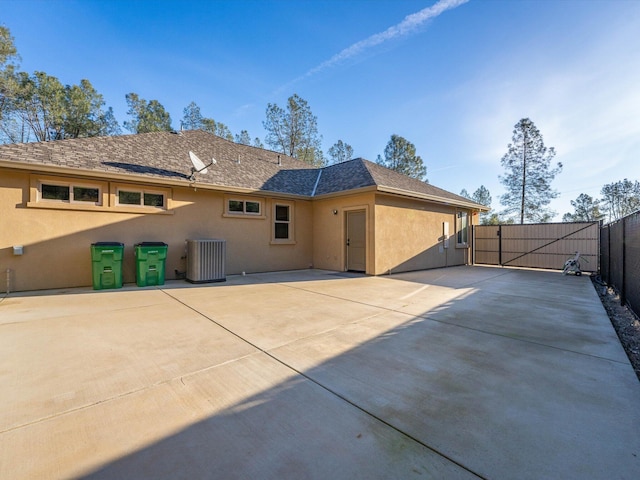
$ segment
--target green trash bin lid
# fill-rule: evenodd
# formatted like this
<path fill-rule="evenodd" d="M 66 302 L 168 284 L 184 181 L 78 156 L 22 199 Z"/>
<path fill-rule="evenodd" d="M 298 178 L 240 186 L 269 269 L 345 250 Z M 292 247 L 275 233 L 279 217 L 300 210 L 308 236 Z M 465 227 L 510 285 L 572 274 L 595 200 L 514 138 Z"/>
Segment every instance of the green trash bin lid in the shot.
<path fill-rule="evenodd" d="M 92 261 L 102 261 L 102 254 L 113 254 L 115 260 L 121 260 L 124 249 L 124 244 L 120 242 L 97 242 L 91 244 Z"/>

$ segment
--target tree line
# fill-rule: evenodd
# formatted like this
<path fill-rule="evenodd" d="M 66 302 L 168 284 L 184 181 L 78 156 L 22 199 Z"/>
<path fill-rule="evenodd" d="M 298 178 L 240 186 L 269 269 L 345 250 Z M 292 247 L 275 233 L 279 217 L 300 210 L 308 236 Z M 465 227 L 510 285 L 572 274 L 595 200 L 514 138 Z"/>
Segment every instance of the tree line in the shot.
<path fill-rule="evenodd" d="M 604 185 L 601 189 L 600 193 L 603 198 L 594 198 L 587 194 L 580 194 L 576 199 L 570 202 L 575 212 L 563 214 L 563 222 L 587 221 L 598 221 L 603 220 L 609 222 L 615 221 L 640 210 L 640 182 L 630 180 L 626 178 L 619 181 Z"/>
<path fill-rule="evenodd" d="M 0 143 L 18 143 L 123 134 L 111 107 L 106 107 L 103 97 L 86 78 L 77 85 L 64 85 L 55 77 L 39 71 L 30 74 L 18 70 L 19 56 L 9 29 L 0 25 Z M 501 161 L 505 174 L 498 177 L 507 192 L 498 198 L 504 210 L 480 214 L 482 224 L 549 222 L 557 213 L 549 209 L 549 203 L 560 194 L 550 186 L 563 167 L 561 163 L 553 164 L 556 149 L 545 147 L 542 135 L 529 118 L 523 118 L 514 127 L 512 138 Z M 283 107 L 269 102 L 262 124 L 266 132 L 264 143 L 257 137 L 252 138 L 246 129 L 234 135 L 225 124 L 203 115 L 199 106 L 193 101 L 184 108 L 179 128 L 189 130 L 200 129 L 237 143 L 262 148 L 268 147 L 315 166 L 325 166 L 350 160 L 354 153 L 352 146 L 340 139 L 324 154 L 316 117 L 307 102 L 294 93 Z M 592 221 L 606 218 L 611 222 L 640 208 L 640 182 L 626 179 L 601 187 L 602 200 L 581 193 L 575 201 L 570 201 L 575 212 L 563 215 L 563 221 Z M 171 117 L 159 100 L 147 100 L 132 92 L 125 95 L 128 119 L 121 126 L 132 134 L 173 130 Z M 392 134 L 382 154 L 377 156 L 376 163 L 427 183 L 427 169 L 414 144 L 400 135 Z M 483 184 L 471 195 L 463 188 L 460 195 L 482 205 L 491 206 L 492 196 Z"/>
<path fill-rule="evenodd" d="M 122 134 L 122 128 L 131 133 L 143 133 L 173 130 L 171 116 L 158 100 L 147 100 L 133 92 L 125 95 L 128 119 L 119 125 L 111 107 L 106 107 L 103 97 L 86 78 L 77 85 L 64 85 L 55 77 L 39 70 L 31 74 L 18 70 L 19 58 L 13 39 L 8 28 L 0 25 L 0 143 L 19 143 Z M 328 156 L 322 152 L 322 136 L 318 133 L 317 119 L 304 99 L 295 94 L 288 98 L 285 108 L 269 103 L 266 109 L 266 119 L 262 122 L 266 132 L 265 143 L 271 148 L 315 166 L 321 166 L 350 160 L 353 156 L 353 147 L 339 139 L 328 151 Z M 252 138 L 246 129 L 234 135 L 225 124 L 203 115 L 200 108 L 194 101 L 184 108 L 179 128 L 189 130 L 200 129 L 237 143 L 265 148 L 259 137 Z M 415 154 L 415 145 L 398 135 L 393 135 L 382 157 L 378 156 L 378 161 L 408 175 L 424 179 L 426 172 L 422 159 Z"/>
<path fill-rule="evenodd" d="M 511 143 L 507 146 L 507 152 L 500 161 L 506 173 L 499 178 L 507 193 L 500 196 L 500 202 L 505 208 L 500 212 L 481 214 L 481 224 L 540 223 L 549 222 L 557 213 L 548 208 L 551 201 L 560 194 L 551 187 L 551 183 L 562 170 L 563 166 L 560 162 L 552 164 L 556 153 L 554 147 L 546 148 L 540 132 L 529 118 L 523 118 L 514 127 Z M 570 202 L 575 212 L 564 213 L 562 222 L 595 221 L 606 220 L 610 222 L 619 219 L 640 209 L 640 182 L 626 179 L 604 185 L 601 190 L 602 199 L 597 199 L 583 193 Z M 483 185 L 471 196 L 464 189 L 460 194 L 484 205 L 490 205 L 492 199 L 487 189 Z"/>

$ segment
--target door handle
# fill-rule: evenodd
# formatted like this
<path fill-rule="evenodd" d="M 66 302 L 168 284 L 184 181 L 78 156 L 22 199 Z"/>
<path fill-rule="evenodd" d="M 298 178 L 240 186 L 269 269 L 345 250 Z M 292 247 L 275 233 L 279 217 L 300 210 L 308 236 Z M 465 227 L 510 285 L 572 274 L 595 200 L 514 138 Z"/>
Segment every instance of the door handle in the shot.
<path fill-rule="evenodd" d="M 347 239 L 346 245 L 349 246 L 350 246 L 350 239 Z"/>

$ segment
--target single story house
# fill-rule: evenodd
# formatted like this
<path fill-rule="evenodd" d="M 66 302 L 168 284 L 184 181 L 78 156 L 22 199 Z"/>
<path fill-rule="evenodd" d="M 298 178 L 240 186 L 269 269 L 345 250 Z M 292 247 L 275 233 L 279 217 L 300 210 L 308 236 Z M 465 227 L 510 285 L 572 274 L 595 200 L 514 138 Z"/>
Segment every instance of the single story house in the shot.
<path fill-rule="evenodd" d="M 320 169 L 276 152 L 231 142 L 203 131 L 183 131 L 0 145 L 0 292 L 88 286 L 92 285 L 91 243 L 113 241 L 125 243 L 123 266 L 124 283 L 135 282 L 134 245 L 147 240 L 167 243 L 166 279 L 178 278 L 186 269 L 186 239 L 224 239 L 226 243 L 226 274 L 232 274 L 313 268 L 341 271 L 352 270 L 374 275 L 466 264 L 470 258 L 470 225 L 478 222 L 478 213 L 487 209 L 472 201 L 359 158 Z M 205 163 L 218 161 L 204 172 L 192 173 L 190 150 Z"/>

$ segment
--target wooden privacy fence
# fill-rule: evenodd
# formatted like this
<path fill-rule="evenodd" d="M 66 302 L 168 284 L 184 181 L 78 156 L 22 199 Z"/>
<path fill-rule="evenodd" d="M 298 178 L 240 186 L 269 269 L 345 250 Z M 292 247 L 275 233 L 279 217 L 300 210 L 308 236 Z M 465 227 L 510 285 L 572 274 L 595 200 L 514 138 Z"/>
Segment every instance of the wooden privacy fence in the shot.
<path fill-rule="evenodd" d="M 473 227 L 473 263 L 508 266 L 554 269 L 562 270 L 566 260 L 574 256 L 576 252 L 580 253 L 580 264 L 583 271 L 598 271 L 599 239 L 600 222 L 578 222 L 574 223 L 556 223 L 513 225 L 479 225 Z"/>

